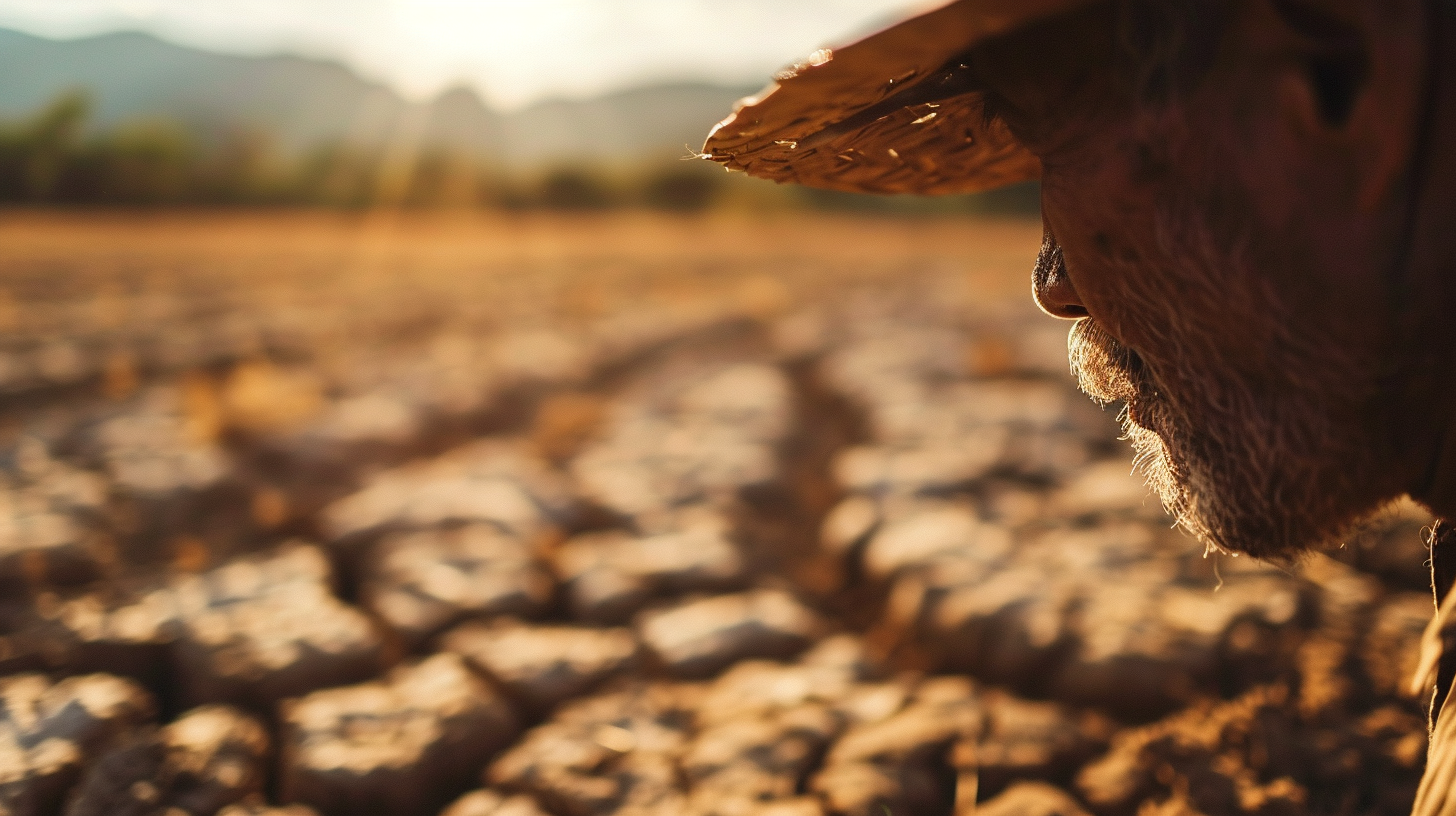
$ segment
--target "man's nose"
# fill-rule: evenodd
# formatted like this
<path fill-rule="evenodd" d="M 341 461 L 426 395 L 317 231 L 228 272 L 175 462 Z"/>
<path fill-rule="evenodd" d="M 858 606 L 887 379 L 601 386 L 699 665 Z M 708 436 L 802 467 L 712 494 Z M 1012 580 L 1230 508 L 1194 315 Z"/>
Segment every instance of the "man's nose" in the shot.
<path fill-rule="evenodd" d="M 1036 303 L 1045 312 L 1054 317 L 1065 319 L 1077 319 L 1087 317 L 1088 311 L 1081 301 L 1067 273 L 1062 249 L 1050 232 L 1046 230 L 1033 274 L 1033 292 Z"/>

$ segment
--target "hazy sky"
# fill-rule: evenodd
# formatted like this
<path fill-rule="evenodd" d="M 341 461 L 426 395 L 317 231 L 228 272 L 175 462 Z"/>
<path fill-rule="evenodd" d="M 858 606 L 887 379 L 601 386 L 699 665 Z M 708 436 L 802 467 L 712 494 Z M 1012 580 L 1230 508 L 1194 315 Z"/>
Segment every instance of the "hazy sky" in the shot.
<path fill-rule="evenodd" d="M 144 29 L 176 42 L 239 53 L 291 52 L 342 59 L 367 76 L 388 81 L 407 94 L 424 97 L 460 81 L 475 85 L 491 103 L 510 108 L 547 95 L 585 96 L 647 80 L 686 78 L 755 83 L 820 46 L 835 43 L 891 18 L 917 0 L 509 0 L 0 0 L 0 25 L 58 38 L 122 29 Z"/>

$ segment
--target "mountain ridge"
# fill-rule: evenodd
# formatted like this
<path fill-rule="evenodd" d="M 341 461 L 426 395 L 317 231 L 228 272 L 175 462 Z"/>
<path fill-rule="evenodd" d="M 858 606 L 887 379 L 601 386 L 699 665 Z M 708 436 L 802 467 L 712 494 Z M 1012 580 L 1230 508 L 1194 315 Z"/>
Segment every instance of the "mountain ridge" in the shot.
<path fill-rule="evenodd" d="M 205 139 L 219 139 L 241 128 L 267 133 L 285 153 L 298 154 L 336 142 L 379 148 L 405 140 L 423 146 L 453 150 L 512 169 L 566 162 L 621 163 L 677 158 L 700 144 L 713 124 L 728 114 L 734 100 L 757 89 L 696 82 L 660 83 L 619 90 L 588 99 L 547 99 L 507 113 L 491 109 L 474 90 L 458 85 L 425 102 L 411 102 L 385 84 L 365 78 L 337 61 L 286 54 L 251 56 L 225 54 L 175 44 L 145 32 L 115 32 L 68 40 L 55 40 L 0 27 L 0 116 L 4 121 L 26 117 L 69 89 L 84 89 L 93 99 L 93 127 L 106 128 L 131 120 L 159 117 L 179 122 Z"/>

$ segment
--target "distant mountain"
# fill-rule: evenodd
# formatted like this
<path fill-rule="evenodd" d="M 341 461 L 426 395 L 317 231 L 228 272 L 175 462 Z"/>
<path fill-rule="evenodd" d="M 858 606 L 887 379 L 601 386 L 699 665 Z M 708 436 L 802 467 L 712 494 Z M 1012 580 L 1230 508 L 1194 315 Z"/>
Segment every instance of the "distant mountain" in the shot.
<path fill-rule="evenodd" d="M 291 56 L 248 57 L 220 54 L 171 44 L 146 33 L 115 33 L 64 42 L 0 28 L 0 119 L 15 119 L 35 111 L 67 89 L 81 88 L 93 95 L 95 125 L 105 127 L 136 118 L 163 117 L 179 121 L 209 139 L 244 126 L 268 132 L 284 150 L 295 153 L 340 139 L 371 147 L 402 139 L 461 150 L 514 169 L 564 161 L 631 161 L 678 156 L 699 146 L 711 125 L 727 114 L 734 100 L 757 89 L 687 83 L 642 87 L 587 100 L 549 100 L 509 114 L 490 110 L 471 89 L 456 88 L 425 104 L 411 103 L 383 84 L 366 80 L 339 63 Z"/>

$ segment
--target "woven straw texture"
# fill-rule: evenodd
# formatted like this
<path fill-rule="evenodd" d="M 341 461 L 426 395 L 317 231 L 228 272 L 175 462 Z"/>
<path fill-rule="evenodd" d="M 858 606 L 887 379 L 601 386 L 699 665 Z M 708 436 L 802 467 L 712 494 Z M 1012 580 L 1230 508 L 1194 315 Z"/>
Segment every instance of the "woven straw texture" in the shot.
<path fill-rule="evenodd" d="M 704 157 L 760 178 L 848 192 L 942 194 L 976 192 L 1040 177 L 1040 163 L 998 120 L 986 121 L 981 94 L 973 90 L 949 96 L 916 93 L 928 83 L 943 82 L 957 57 L 980 41 L 1084 4 L 1087 0 L 960 0 L 915 17 L 844 48 L 817 52 L 804 62 L 782 73 L 761 94 L 741 101 L 733 115 L 714 128 L 703 150 Z M 925 96 L 937 97 L 931 102 L 914 101 Z M 886 100 L 907 99 L 904 106 Z"/>

